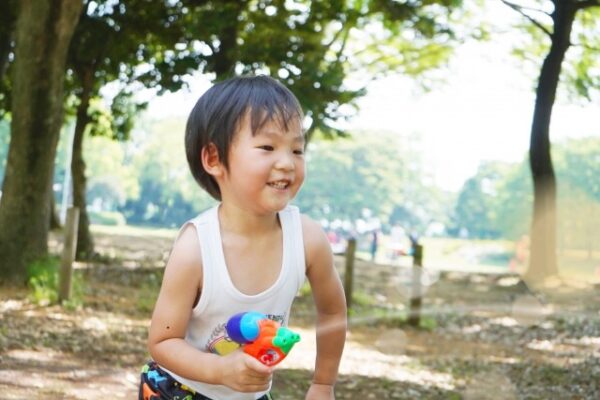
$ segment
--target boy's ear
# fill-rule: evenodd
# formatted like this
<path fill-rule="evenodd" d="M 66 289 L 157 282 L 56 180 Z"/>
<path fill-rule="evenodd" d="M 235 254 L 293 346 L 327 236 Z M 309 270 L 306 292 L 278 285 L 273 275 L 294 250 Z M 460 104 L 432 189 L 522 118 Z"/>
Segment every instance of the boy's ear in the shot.
<path fill-rule="evenodd" d="M 214 177 L 221 176 L 224 170 L 224 167 L 220 160 L 218 150 L 213 143 L 209 143 L 209 144 L 203 147 L 201 151 L 201 160 L 203 167 L 207 173 Z"/>

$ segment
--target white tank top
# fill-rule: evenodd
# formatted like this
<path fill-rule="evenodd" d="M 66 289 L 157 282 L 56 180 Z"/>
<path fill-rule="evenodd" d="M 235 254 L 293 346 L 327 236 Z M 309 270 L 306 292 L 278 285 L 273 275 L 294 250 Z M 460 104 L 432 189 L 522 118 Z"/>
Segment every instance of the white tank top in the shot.
<path fill-rule="evenodd" d="M 199 239 L 202 256 L 203 278 L 200 300 L 193 310 L 188 326 L 185 340 L 193 346 L 202 351 L 223 355 L 235 350 L 238 346 L 227 338 L 225 326 L 229 318 L 237 313 L 248 311 L 258 311 L 286 326 L 288 321 L 291 306 L 295 296 L 305 280 L 305 259 L 300 214 L 296 206 L 288 206 L 278 213 L 283 235 L 283 263 L 279 276 L 273 285 L 264 291 L 255 295 L 248 295 L 241 292 L 235 287 L 229 275 L 224 256 L 218 216 L 218 205 L 187 222 L 195 226 Z M 215 400 L 253 400 L 262 397 L 267 392 L 253 393 L 238 393 L 225 386 L 209 384 L 184 378 L 168 370 L 163 368 L 181 383 L 198 392 Z M 210 365 L 199 365 L 195 368 L 211 368 Z"/>

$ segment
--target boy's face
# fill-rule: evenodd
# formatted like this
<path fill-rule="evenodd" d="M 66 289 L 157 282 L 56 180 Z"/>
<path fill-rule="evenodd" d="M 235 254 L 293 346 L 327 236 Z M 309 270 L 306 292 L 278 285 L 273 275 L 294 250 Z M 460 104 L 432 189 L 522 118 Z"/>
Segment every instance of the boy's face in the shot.
<path fill-rule="evenodd" d="M 267 213 L 280 211 L 294 198 L 303 183 L 305 172 L 305 164 L 304 153 L 305 141 L 301 126 L 300 121 L 290 121 L 287 132 L 283 125 L 276 120 L 267 121 L 253 136 L 248 113 L 241 121 L 239 129 L 234 138 L 229 151 L 229 167 L 220 183 L 220 188 L 223 201 L 234 201 L 239 207 L 260 213 Z"/>

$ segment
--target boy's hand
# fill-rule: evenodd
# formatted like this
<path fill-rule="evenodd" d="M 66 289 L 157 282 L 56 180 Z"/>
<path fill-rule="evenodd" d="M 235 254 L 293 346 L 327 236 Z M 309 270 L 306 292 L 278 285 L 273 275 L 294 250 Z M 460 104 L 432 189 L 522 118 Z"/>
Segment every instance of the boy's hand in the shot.
<path fill-rule="evenodd" d="M 272 368 L 266 366 L 254 358 L 240 350 L 237 350 L 221 358 L 221 384 L 225 385 L 234 390 L 240 392 L 257 392 L 266 391 L 269 387 L 273 372 Z"/>
<path fill-rule="evenodd" d="M 305 400 L 335 400 L 334 388 L 332 385 L 312 383 L 306 395 Z"/>

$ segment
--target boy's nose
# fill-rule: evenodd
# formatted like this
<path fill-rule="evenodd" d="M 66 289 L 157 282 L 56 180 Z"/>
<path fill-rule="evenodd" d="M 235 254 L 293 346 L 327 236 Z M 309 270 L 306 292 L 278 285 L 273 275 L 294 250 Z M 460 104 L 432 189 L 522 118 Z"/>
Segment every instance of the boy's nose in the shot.
<path fill-rule="evenodd" d="M 295 169 L 295 166 L 294 161 L 292 155 L 291 155 L 287 153 L 282 153 L 278 159 L 275 165 L 276 168 L 282 170 L 286 170 L 286 171 Z"/>

